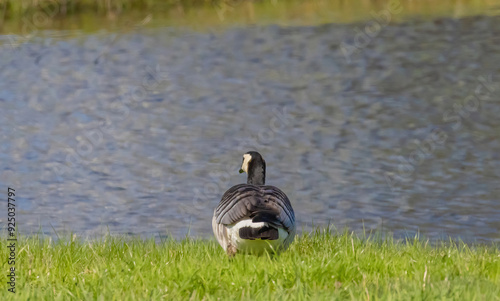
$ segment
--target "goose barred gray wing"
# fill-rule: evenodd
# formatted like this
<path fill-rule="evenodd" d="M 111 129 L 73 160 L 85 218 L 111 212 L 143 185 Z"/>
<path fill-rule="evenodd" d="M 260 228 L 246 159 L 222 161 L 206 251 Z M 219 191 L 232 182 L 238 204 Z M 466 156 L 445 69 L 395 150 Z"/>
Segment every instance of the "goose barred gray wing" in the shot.
<path fill-rule="evenodd" d="M 284 228 L 289 233 L 295 233 L 295 218 L 293 209 L 287 196 L 279 189 L 273 186 L 264 185 L 260 186 L 245 184 L 239 184 L 226 191 L 214 213 L 214 219 L 217 224 L 221 224 L 228 225 L 233 224 L 245 218 L 251 218 L 253 222 L 266 222 L 275 226 Z"/>

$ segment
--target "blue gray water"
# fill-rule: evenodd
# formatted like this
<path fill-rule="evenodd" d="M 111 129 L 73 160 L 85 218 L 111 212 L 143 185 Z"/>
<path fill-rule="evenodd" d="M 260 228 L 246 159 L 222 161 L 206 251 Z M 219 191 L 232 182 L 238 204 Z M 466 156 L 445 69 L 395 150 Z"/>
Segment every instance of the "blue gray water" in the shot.
<path fill-rule="evenodd" d="M 283 189 L 292 201 L 301 230 L 309 230 L 312 225 L 389 232 L 399 237 L 417 233 L 433 239 L 450 236 L 468 241 L 500 241 L 500 139 L 500 17 L 475 17 L 457 20 L 411 21 L 368 29 L 365 23 L 308 27 L 255 26 L 234 28 L 202 33 L 173 28 L 140 29 L 129 33 L 100 33 L 60 39 L 64 34 L 47 32 L 20 45 L 11 45 L 12 37 L 0 36 L 0 173 L 0 187 L 17 189 L 18 226 L 23 233 L 72 231 L 81 235 L 97 235 L 110 232 L 145 236 L 174 235 L 211 236 L 211 215 L 225 189 L 246 179 L 238 173 L 244 151 L 259 150 L 267 161 L 267 182 Z M 0 213 L 0 225 L 5 226 L 7 213 Z"/>

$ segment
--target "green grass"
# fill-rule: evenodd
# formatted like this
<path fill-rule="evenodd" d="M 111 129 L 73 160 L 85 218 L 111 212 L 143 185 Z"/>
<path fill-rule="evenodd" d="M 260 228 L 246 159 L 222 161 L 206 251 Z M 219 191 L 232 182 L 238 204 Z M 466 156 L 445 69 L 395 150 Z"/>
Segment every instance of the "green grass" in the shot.
<path fill-rule="evenodd" d="M 308 235 L 299 236 L 288 251 L 280 255 L 259 257 L 239 255 L 232 259 L 228 258 L 214 240 L 185 239 L 181 241 L 170 240 L 156 243 L 152 239 L 146 240 L 107 236 L 97 240 L 83 241 L 76 239 L 53 241 L 32 236 L 19 238 L 16 266 L 17 276 L 17 294 L 8 293 L 5 278 L 8 270 L 6 240 L 2 238 L 0 251 L 2 278 L 0 282 L 0 300 L 9 300 L 200 300 L 326 300 L 339 299 L 374 300 L 500 300 L 500 252 L 497 245 L 468 245 L 451 241 L 432 246 L 428 242 L 417 239 L 409 241 L 396 242 L 389 238 L 382 239 L 373 236 L 364 238 L 348 233 L 339 234 L 317 231 Z"/>
<path fill-rule="evenodd" d="M 175 26 L 191 28 L 202 31 L 215 28 L 253 24 L 304 25 L 308 26 L 329 23 L 344 23 L 373 21 L 375 15 L 387 10 L 390 3 L 399 8 L 391 16 L 391 20 L 397 22 L 415 18 L 462 17 L 480 15 L 496 15 L 500 13 L 497 8 L 498 0 L 373 0 L 356 1 L 336 0 L 171 0 L 0 0 L 0 32 L 26 35 L 36 30 L 53 29 L 80 30 L 86 32 L 93 32 L 103 29 L 114 31 L 126 28 L 130 30 L 140 25 L 155 26 Z"/>

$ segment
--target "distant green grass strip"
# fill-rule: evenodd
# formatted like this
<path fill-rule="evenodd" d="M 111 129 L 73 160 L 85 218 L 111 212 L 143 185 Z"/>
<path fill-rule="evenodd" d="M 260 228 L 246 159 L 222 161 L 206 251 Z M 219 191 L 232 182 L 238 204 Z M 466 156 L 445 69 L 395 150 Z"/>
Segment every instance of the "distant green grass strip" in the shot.
<path fill-rule="evenodd" d="M 29 13 L 40 12 L 51 15 L 54 11 L 58 16 L 62 16 L 87 12 L 107 13 L 112 12 L 117 13 L 134 9 L 149 9 L 160 8 L 167 9 L 181 5 L 186 7 L 190 7 L 209 4 L 218 4 L 221 0 L 132 0 L 0 0 L 0 12 L 5 12 L 6 17 L 17 17 L 25 15 Z"/>
<path fill-rule="evenodd" d="M 121 14 L 132 10 L 165 11 L 173 10 L 180 11 L 184 14 L 187 10 L 203 7 L 215 7 L 229 11 L 245 3 L 258 5 L 263 4 L 269 8 L 277 8 L 276 17 L 284 13 L 284 8 L 290 9 L 296 13 L 305 13 L 300 9 L 306 7 L 308 14 L 321 14 L 328 10 L 342 10 L 347 14 L 365 14 L 371 18 L 370 12 L 378 11 L 392 3 L 396 5 L 400 3 L 403 7 L 403 14 L 421 13 L 432 15 L 440 11 L 445 11 L 450 15 L 470 10 L 476 13 L 480 11 L 484 13 L 495 9 L 495 3 L 491 0 L 465 0 L 458 2 L 454 0 L 443 0 L 439 1 L 431 0 L 410 1 L 406 0 L 385 0 L 353 1 L 333 0 L 329 1 L 315 0 L 0 0 L 0 20 L 13 19 L 18 19 L 37 12 L 41 13 L 37 18 L 58 16 L 63 17 L 70 15 L 76 15 L 89 12 L 101 14 Z"/>
<path fill-rule="evenodd" d="M 324 300 L 341 299 L 364 300 L 500 300 L 500 251 L 497 245 L 478 245 L 470 246 L 463 243 L 443 242 L 433 246 L 418 239 L 401 242 L 375 236 L 359 237 L 350 233 L 334 233 L 327 231 L 316 231 L 310 234 L 299 236 L 288 251 L 280 255 L 259 257 L 239 255 L 232 259 L 228 258 L 215 241 L 187 238 L 181 241 L 169 240 L 158 243 L 151 239 L 147 240 L 107 236 L 96 240 L 62 239 L 56 242 L 34 236 L 20 238 L 17 247 L 16 273 L 17 277 L 16 294 L 7 293 L 8 250 L 6 238 L 1 239 L 0 253 L 2 277 L 0 284 L 0 300 L 7 300 L 262 300 Z"/>

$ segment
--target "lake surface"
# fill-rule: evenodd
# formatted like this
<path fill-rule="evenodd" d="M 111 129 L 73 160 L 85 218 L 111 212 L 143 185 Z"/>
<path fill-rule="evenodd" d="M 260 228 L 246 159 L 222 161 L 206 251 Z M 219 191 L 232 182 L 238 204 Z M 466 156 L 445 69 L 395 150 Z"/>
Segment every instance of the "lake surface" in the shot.
<path fill-rule="evenodd" d="M 286 191 L 295 209 L 300 228 L 307 232 L 313 225 L 390 232 L 401 238 L 418 232 L 432 239 L 451 237 L 471 242 L 498 242 L 500 225 L 500 17 L 486 16 L 459 19 L 445 18 L 388 24 L 376 19 L 357 23 L 286 27 L 272 25 L 235 27 L 204 32 L 170 27 L 142 28 L 126 33 L 100 32 L 68 38 L 70 31 L 46 31 L 17 45 L 15 36 L 0 36 L 0 150 L 0 187 L 17 189 L 17 222 L 22 233 L 71 231 L 83 235 L 97 235 L 108 232 L 146 236 L 211 236 L 211 213 L 226 189 L 247 179 L 238 173 L 244 151 L 259 150 L 267 162 L 267 182 Z M 0 216 L 1 226 L 6 226 L 6 210 Z"/>

